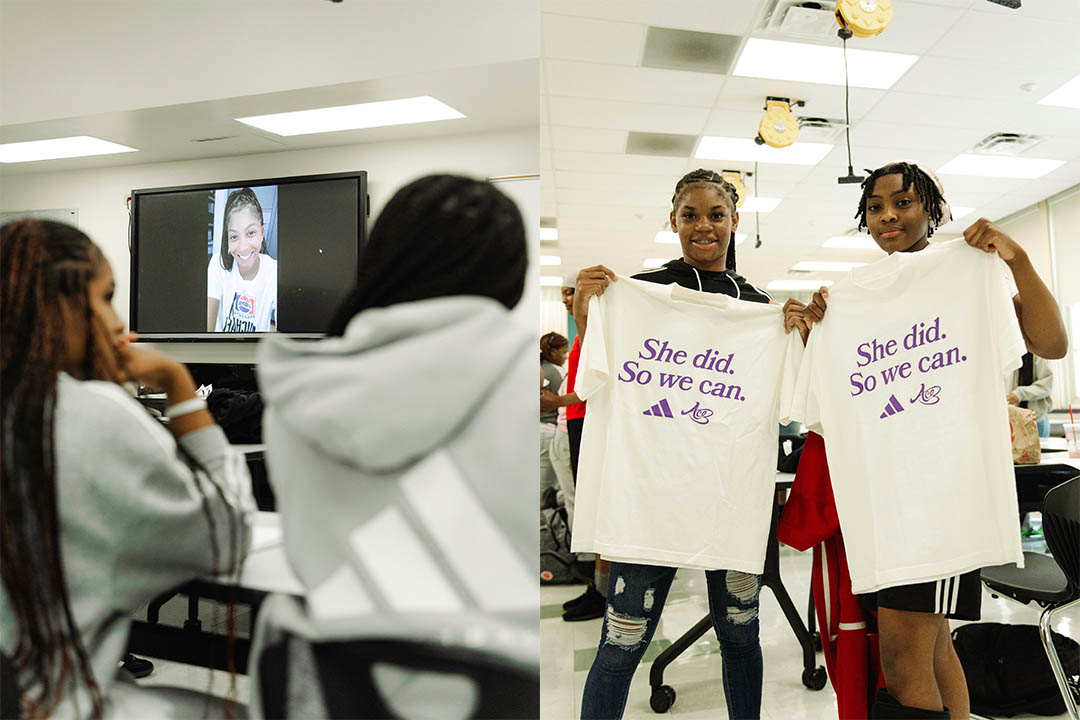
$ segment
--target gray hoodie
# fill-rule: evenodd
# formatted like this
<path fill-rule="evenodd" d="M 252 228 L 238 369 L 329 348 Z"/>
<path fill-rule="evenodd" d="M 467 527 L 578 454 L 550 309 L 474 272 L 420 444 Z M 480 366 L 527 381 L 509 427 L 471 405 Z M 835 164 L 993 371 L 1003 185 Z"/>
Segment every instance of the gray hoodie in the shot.
<path fill-rule="evenodd" d="M 343 337 L 309 342 L 273 337 L 259 349 L 259 381 L 266 400 L 264 423 L 270 479 L 282 517 L 285 547 L 290 563 L 307 590 L 305 601 L 309 619 L 324 626 L 335 623 L 391 634 L 429 633 L 433 622 L 444 628 L 465 618 L 494 618 L 535 635 L 539 597 L 535 443 L 535 363 L 532 334 L 498 303 L 479 297 L 450 297 L 407 303 L 362 312 L 350 322 Z"/>

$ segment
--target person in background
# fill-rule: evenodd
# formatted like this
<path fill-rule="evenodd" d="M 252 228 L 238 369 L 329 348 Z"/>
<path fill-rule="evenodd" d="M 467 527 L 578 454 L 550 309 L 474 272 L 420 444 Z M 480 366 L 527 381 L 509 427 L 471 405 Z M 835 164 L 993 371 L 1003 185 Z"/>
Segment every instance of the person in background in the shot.
<path fill-rule="evenodd" d="M 1012 373 L 1007 384 L 1006 402 L 1032 410 L 1036 416 L 1039 437 L 1049 437 L 1050 426 L 1048 414 L 1052 406 L 1051 394 L 1053 385 L 1053 374 L 1046 360 L 1029 352 L 1024 354 L 1021 367 Z"/>
<path fill-rule="evenodd" d="M 268 254 L 264 234 L 263 211 L 255 192 L 250 188 L 245 187 L 230 193 L 225 206 L 219 256 L 210 259 L 207 271 L 207 332 L 264 332 L 276 329 L 277 291 L 277 261 Z"/>
<path fill-rule="evenodd" d="M 379 214 L 362 254 L 356 285 L 336 312 L 325 340 L 313 343 L 272 335 L 259 347 L 258 376 L 267 404 L 264 418 L 269 476 L 282 518 L 286 556 L 306 591 L 303 603 L 288 598 L 262 611 L 256 642 L 272 636 L 274 627 L 292 627 L 299 636 L 348 639 L 376 636 L 427 642 L 477 641 L 477 650 L 495 648 L 538 672 L 539 642 L 536 615 L 539 604 L 539 529 L 536 516 L 533 430 L 536 410 L 521 401 L 535 380 L 534 335 L 512 311 L 523 295 L 527 262 L 525 231 L 517 205 L 490 183 L 452 175 L 431 175 L 400 187 Z M 290 676 L 289 717 L 328 717 L 317 678 L 302 670 Z M 395 711 L 438 698 L 436 716 L 465 716 L 452 697 L 419 681 L 394 692 Z"/>
<path fill-rule="evenodd" d="M 244 457 L 233 450 L 200 399 L 188 369 L 159 352 L 133 344 L 113 306 L 114 276 L 101 250 L 76 228 L 49 221 L 19 220 L 0 227 L 0 312 L 2 405 L 0 515 L 3 529 L 0 646 L 19 672 L 24 717 L 128 718 L 221 716 L 221 700 L 182 688 L 140 687 L 116 668 L 126 649 L 132 614 L 159 594 L 208 573 L 238 573 L 250 541 L 249 513 L 255 509 Z M 131 380 L 165 392 L 168 429 L 152 417 L 119 384 Z"/>
<path fill-rule="evenodd" d="M 542 394 L 541 399 L 540 424 L 540 444 L 539 448 L 541 507 L 554 507 L 558 488 L 558 479 L 550 458 L 551 442 L 555 435 L 557 419 L 557 405 L 549 404 L 551 400 Z M 540 354 L 541 368 L 548 383 L 545 389 L 555 393 L 562 384 L 563 376 L 560 369 L 565 363 L 569 348 L 569 341 L 559 333 L 549 332 L 540 337 Z"/>

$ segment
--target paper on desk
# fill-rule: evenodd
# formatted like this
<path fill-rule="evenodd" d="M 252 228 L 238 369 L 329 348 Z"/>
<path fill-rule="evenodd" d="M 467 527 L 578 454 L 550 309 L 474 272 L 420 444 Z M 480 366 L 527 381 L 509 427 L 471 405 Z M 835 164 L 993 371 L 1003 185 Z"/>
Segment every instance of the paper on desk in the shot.
<path fill-rule="evenodd" d="M 256 551 L 282 543 L 282 530 L 279 525 L 267 527 L 267 526 L 254 525 L 252 528 L 252 538 L 250 551 Z"/>

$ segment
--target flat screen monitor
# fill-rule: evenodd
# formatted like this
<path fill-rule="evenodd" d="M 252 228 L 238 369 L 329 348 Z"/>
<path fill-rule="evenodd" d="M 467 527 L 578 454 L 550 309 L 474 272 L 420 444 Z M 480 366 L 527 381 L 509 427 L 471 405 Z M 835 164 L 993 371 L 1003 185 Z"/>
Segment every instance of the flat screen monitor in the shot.
<path fill-rule="evenodd" d="M 130 327 L 145 340 L 249 341 L 276 332 L 301 337 L 322 337 L 336 309 L 356 282 L 360 252 L 365 240 L 368 205 L 366 171 L 322 175 L 273 178 L 132 191 Z"/>

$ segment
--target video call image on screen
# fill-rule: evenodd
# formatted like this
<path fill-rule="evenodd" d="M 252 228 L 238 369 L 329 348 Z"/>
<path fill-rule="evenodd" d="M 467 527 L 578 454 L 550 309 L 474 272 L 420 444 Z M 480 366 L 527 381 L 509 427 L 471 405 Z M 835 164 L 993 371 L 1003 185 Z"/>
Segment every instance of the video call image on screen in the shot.
<path fill-rule="evenodd" d="M 363 213 L 362 179 L 356 177 L 318 177 L 227 186 L 135 191 L 133 330 L 159 338 L 225 335 L 253 335 L 273 332 L 323 334 L 335 310 L 355 282 Z"/>
<path fill-rule="evenodd" d="M 213 191 L 212 244 L 209 248 L 206 284 L 207 308 L 207 332 L 267 332 L 276 329 L 277 321 L 277 185 Z"/>

